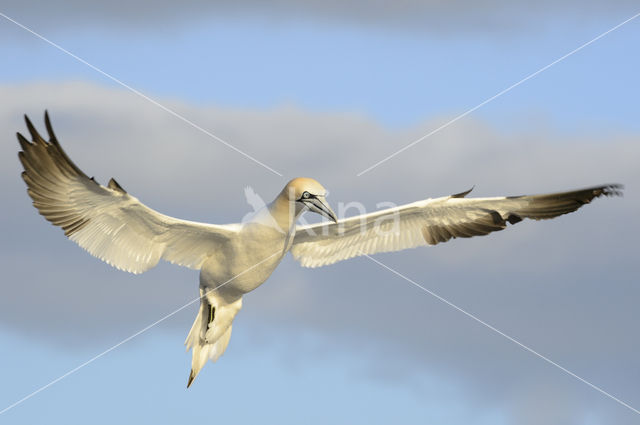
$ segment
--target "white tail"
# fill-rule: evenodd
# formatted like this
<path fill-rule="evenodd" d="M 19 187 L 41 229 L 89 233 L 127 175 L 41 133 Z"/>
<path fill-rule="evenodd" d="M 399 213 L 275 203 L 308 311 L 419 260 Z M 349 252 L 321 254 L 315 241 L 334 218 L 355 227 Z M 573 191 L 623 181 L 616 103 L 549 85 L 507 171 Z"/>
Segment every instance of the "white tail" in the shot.
<path fill-rule="evenodd" d="M 199 311 L 185 342 L 187 350 L 192 349 L 192 366 L 187 385 L 188 388 L 208 360 L 215 361 L 225 352 L 230 339 L 233 319 L 242 306 L 242 298 L 238 297 L 230 302 L 219 294 L 212 291 L 207 292 L 201 288 L 201 301 Z"/>

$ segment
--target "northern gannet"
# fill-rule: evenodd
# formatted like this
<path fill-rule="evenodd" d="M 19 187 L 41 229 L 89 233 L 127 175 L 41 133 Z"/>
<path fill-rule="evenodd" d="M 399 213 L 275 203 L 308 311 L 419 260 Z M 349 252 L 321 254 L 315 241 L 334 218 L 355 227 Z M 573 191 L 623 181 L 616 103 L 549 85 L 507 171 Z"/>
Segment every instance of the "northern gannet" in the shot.
<path fill-rule="evenodd" d="M 43 140 L 26 115 L 25 119 L 32 141 L 17 133 L 22 150 L 18 156 L 24 168 L 22 175 L 33 204 L 47 220 L 63 229 L 67 237 L 98 258 L 119 269 L 133 273 L 141 273 L 153 267 L 162 259 L 172 263 L 200 270 L 200 308 L 185 343 L 192 352 L 192 364 L 187 386 L 188 388 L 208 360 L 216 361 L 224 352 L 229 342 L 233 319 L 242 306 L 242 296 L 264 283 L 288 252 L 305 267 L 319 267 L 354 257 L 446 242 L 452 238 L 478 236 L 501 230 L 526 218 L 537 220 L 548 219 L 574 211 L 598 196 L 621 195 L 622 185 L 611 184 L 560 193 L 538 195 L 483 198 L 465 198 L 469 191 L 339 220 L 326 201 L 326 189 L 312 178 L 296 178 L 288 182 L 274 201 L 242 223 L 221 225 L 199 223 L 172 218 L 152 210 L 128 193 L 112 178 L 105 187 L 86 175 L 66 155 L 55 136 L 48 115 L 45 111 L 45 120 L 49 141 Z M 308 209 L 332 221 L 305 226 L 296 226 L 297 218 Z"/>

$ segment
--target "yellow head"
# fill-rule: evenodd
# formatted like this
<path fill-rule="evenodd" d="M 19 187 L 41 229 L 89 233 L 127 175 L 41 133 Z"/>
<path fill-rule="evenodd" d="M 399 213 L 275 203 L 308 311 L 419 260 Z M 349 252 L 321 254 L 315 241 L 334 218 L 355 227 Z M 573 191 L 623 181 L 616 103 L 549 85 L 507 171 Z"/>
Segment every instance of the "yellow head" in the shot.
<path fill-rule="evenodd" d="M 290 202 L 295 202 L 295 210 L 300 213 L 308 209 L 328 218 L 337 223 L 337 218 L 335 214 L 329 206 L 325 199 L 327 192 L 325 188 L 319 183 L 315 179 L 303 177 L 299 177 L 288 182 L 284 189 L 282 195 Z"/>

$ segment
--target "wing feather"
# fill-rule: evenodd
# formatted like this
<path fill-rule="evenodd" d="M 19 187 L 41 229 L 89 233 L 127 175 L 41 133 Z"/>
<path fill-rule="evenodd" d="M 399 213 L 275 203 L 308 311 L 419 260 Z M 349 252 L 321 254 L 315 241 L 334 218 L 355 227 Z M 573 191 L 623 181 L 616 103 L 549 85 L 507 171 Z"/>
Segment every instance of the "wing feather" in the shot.
<path fill-rule="evenodd" d="M 622 186 L 618 184 L 610 184 L 573 191 L 540 195 L 486 198 L 466 198 L 468 191 L 445 197 L 426 200 L 385 210 L 341 220 L 336 223 L 325 223 L 298 227 L 291 250 L 292 254 L 304 267 L 316 267 L 330 264 L 360 255 L 400 250 L 445 242 L 453 238 L 465 238 L 484 235 L 507 228 L 507 223 L 514 224 L 525 218 L 537 220 L 548 219 L 572 212 L 600 196 L 621 195 Z"/>
<path fill-rule="evenodd" d="M 140 273 L 154 267 L 161 258 L 180 265 L 198 269 L 210 255 L 220 249 L 236 232 L 231 226 L 219 226 L 176 219 L 154 211 L 129 194 L 112 178 L 106 188 L 90 178 L 73 163 L 61 147 L 54 133 L 47 113 L 44 114 L 49 140 L 45 141 L 25 115 L 25 119 L 32 141 L 28 140 L 18 132 L 17 136 L 22 150 L 18 156 L 24 168 L 22 175 L 33 204 L 48 221 L 64 230 L 65 235 L 96 257 L 120 269 L 134 273 Z"/>

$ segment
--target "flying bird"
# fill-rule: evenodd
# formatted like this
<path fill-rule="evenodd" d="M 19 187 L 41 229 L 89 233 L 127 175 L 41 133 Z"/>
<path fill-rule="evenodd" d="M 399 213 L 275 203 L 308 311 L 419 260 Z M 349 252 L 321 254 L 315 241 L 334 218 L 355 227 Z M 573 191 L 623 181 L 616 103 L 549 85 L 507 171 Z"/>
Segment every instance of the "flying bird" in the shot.
<path fill-rule="evenodd" d="M 24 168 L 22 175 L 33 204 L 48 221 L 64 230 L 65 235 L 90 253 L 116 268 L 133 273 L 141 273 L 155 266 L 161 259 L 200 271 L 200 308 L 185 343 L 192 352 L 192 362 L 187 387 L 191 384 L 208 360 L 216 361 L 224 352 L 229 342 L 233 320 L 242 306 L 242 296 L 264 283 L 288 252 L 305 267 L 319 267 L 358 256 L 437 244 L 454 238 L 484 235 L 501 230 L 524 219 L 548 219 L 572 212 L 599 196 L 621 195 L 622 185 L 610 184 L 560 193 L 526 196 L 467 198 L 469 191 L 413 203 L 349 218 L 338 219 L 326 200 L 326 189 L 313 178 L 296 178 L 288 182 L 275 199 L 241 223 L 220 225 L 181 220 L 161 214 L 146 206 L 112 178 L 105 187 L 88 176 L 75 165 L 60 146 L 45 111 L 45 123 L 49 140 L 42 138 L 26 115 L 25 119 L 32 141 L 17 133 L 21 149 L 19 158 Z M 317 224 L 298 226 L 296 221 L 307 210 L 329 219 Z"/>

